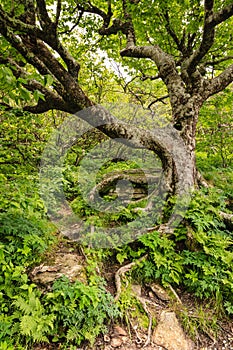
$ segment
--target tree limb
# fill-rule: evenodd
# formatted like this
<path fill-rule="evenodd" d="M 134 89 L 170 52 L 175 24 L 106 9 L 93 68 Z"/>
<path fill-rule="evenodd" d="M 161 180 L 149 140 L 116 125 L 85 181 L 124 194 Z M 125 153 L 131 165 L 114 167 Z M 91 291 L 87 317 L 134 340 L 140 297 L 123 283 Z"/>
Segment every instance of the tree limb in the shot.
<path fill-rule="evenodd" d="M 37 0 L 37 2 L 39 13 L 39 17 L 40 21 L 43 31 L 41 31 L 37 27 L 37 37 L 44 41 L 53 49 L 58 53 L 66 64 L 69 72 L 73 77 L 77 78 L 79 73 L 80 67 L 79 63 L 74 59 L 64 47 L 59 40 L 57 34 L 57 27 L 61 11 L 61 0 L 57 0 L 56 19 L 54 24 L 48 15 L 48 14 L 44 0 Z"/>
<path fill-rule="evenodd" d="M 179 40 L 179 39 L 175 32 L 171 26 L 169 15 L 167 10 L 164 15 L 165 18 L 167 23 L 166 23 L 165 27 L 167 31 L 167 33 L 171 36 L 175 43 L 179 51 L 183 53 L 185 48 L 184 49 L 184 45 L 183 47 L 184 39 L 183 41 Z"/>
<path fill-rule="evenodd" d="M 21 19 L 14 18 L 5 12 L 0 4 L 0 23 L 3 24 L 4 27 L 8 26 L 16 30 L 21 31 L 25 33 L 34 34 L 39 34 L 40 30 L 40 29 L 33 24 L 30 23 L 26 14 L 27 14 L 27 12 L 23 14 L 20 18 Z"/>
<path fill-rule="evenodd" d="M 161 49 L 158 45 L 152 46 L 135 46 L 133 45 L 122 50 L 120 54 L 123 57 L 148 58 L 154 61 L 159 71 L 159 75 L 167 87 L 172 107 L 176 111 L 178 106 L 180 101 L 182 106 L 190 97 L 186 90 L 186 88 L 183 80 L 177 71 L 175 62 L 173 57 L 172 57 Z M 179 113 L 177 110 L 175 117 L 176 118 L 180 117 Z"/>
<path fill-rule="evenodd" d="M 136 41 L 134 28 L 133 25 L 132 18 L 127 8 L 127 4 L 126 0 L 124 0 L 122 1 L 124 17 L 125 21 L 125 31 L 121 31 L 126 35 L 127 42 L 126 47 L 130 47 L 132 45 L 136 45 Z"/>
<path fill-rule="evenodd" d="M 203 92 L 203 97 L 205 100 L 211 96 L 223 90 L 232 82 L 233 82 L 233 64 L 228 67 L 220 74 L 211 80 L 210 80 L 208 84 L 206 84 L 204 89 Z"/>
<path fill-rule="evenodd" d="M 152 76 L 148 76 L 144 74 L 142 74 L 141 78 L 140 76 L 141 81 L 144 81 L 148 79 L 152 81 L 155 80 L 162 78 L 159 76 L 161 75 Z"/>
<path fill-rule="evenodd" d="M 157 98 L 149 104 L 147 108 L 149 109 L 153 106 L 152 105 L 158 102 L 162 102 L 163 104 L 167 104 L 163 101 L 168 98 L 169 98 L 169 95 L 164 95 L 166 96 L 163 96 L 159 98 Z"/>
<path fill-rule="evenodd" d="M 196 68 L 196 67 L 201 60 L 206 54 L 212 46 L 214 42 L 215 29 L 210 20 L 211 16 L 212 14 L 213 16 L 213 9 L 214 1 L 212 0 L 205 0 L 204 5 L 205 12 L 203 30 L 202 38 L 201 43 L 199 47 L 188 59 L 184 61 L 183 66 L 183 70 L 186 70 L 187 73 L 190 77 L 194 72 Z"/>
<path fill-rule="evenodd" d="M 84 13 L 84 11 L 80 11 L 77 21 L 75 21 L 75 22 L 70 29 L 67 30 L 62 32 L 59 32 L 59 35 L 68 34 L 70 34 L 79 24 L 82 17 Z"/>
<path fill-rule="evenodd" d="M 204 22 L 203 29 L 203 33 L 201 43 L 199 47 L 188 59 L 184 61 L 183 68 L 188 74 L 190 76 L 193 74 L 197 66 L 204 56 L 205 56 L 212 46 L 214 42 L 215 30 L 216 26 L 229 18 L 233 15 L 233 3 L 225 7 L 219 11 L 214 13 L 213 9 L 214 1 L 212 0 L 205 0 L 204 6 L 205 10 Z"/>
<path fill-rule="evenodd" d="M 116 34 L 119 32 L 121 32 L 126 35 L 127 42 L 127 46 L 129 46 L 133 44 L 135 44 L 135 35 L 131 16 L 127 10 L 127 5 L 125 0 L 122 1 L 123 7 L 124 21 L 118 18 L 114 19 L 112 24 L 109 28 L 110 21 L 112 17 L 113 14 L 111 8 L 111 2 L 112 1 L 108 0 L 108 12 L 106 13 L 99 8 L 95 6 L 93 6 L 89 1 L 89 5 L 82 6 L 78 5 L 78 9 L 84 12 L 87 12 L 96 14 L 102 18 L 103 20 L 103 25 L 98 31 L 100 35 L 109 35 Z"/>
<path fill-rule="evenodd" d="M 56 30 L 57 28 L 61 12 L 61 0 L 57 0 L 56 15 L 55 22 Z"/>
<path fill-rule="evenodd" d="M 61 97 L 53 91 L 50 89 L 45 88 L 43 85 L 34 79 L 29 79 L 29 74 L 12 59 L 10 58 L 1 58 L 1 54 L 0 57 L 0 62 L 4 62 L 5 64 L 9 63 L 12 68 L 13 66 L 12 72 L 16 78 L 23 77 L 27 82 L 23 83 L 22 85 L 27 89 L 32 92 L 36 90 L 40 91 L 44 96 L 45 100 L 46 101 L 44 101 L 40 99 L 37 104 L 38 105 L 30 106 L 24 106 L 23 110 L 28 111 L 30 111 L 34 113 L 40 113 L 50 110 L 48 109 L 59 108 L 64 109 L 65 107 L 65 103 Z M 11 107 L 7 105 L 6 108 L 11 109 Z"/>
<path fill-rule="evenodd" d="M 24 0 L 25 4 L 25 12 L 19 17 L 22 22 L 32 25 L 35 25 L 36 21 L 35 14 L 34 1 L 32 0 Z M 11 16 L 14 17 L 14 13 L 11 12 Z"/>
<path fill-rule="evenodd" d="M 19 36 L 21 36 L 24 42 L 34 46 L 34 53 L 37 45 L 36 38 L 38 38 L 45 42 L 54 50 L 58 53 L 66 64 L 69 72 L 73 77 L 77 78 L 79 73 L 80 67 L 79 63 L 74 59 L 64 47 L 59 40 L 56 32 L 57 24 L 52 22 L 48 15 L 45 5 L 44 0 L 36 0 L 39 5 L 39 17 L 43 18 L 41 21 L 43 22 L 42 29 L 44 30 L 40 30 L 37 26 L 26 23 L 21 20 L 16 19 L 11 17 L 0 7 L 0 21 L 5 29 L 9 26 L 15 31 L 19 31 L 23 33 Z M 57 12 L 56 21 L 58 21 L 60 14 L 61 9 L 59 6 L 59 0 L 58 1 L 58 5 Z M 29 38 L 25 38 L 23 34 L 28 34 Z M 44 14 L 47 13 L 47 16 Z M 25 40 L 30 39 L 31 40 Z"/>
<path fill-rule="evenodd" d="M 56 32 L 56 28 L 55 24 L 52 23 L 52 21 L 49 16 L 48 13 L 46 6 L 46 4 L 44 0 L 36 0 L 38 16 L 39 20 L 42 30 L 47 31 L 51 31 L 54 33 Z"/>
<path fill-rule="evenodd" d="M 107 36 L 107 33 L 105 33 L 105 30 L 109 29 L 108 27 L 112 16 L 113 14 L 111 7 L 111 0 L 108 0 L 108 10 L 106 14 L 103 10 L 102 10 L 96 6 L 91 4 L 91 2 L 89 1 L 83 5 L 78 4 L 77 7 L 77 9 L 83 13 L 85 12 L 87 13 L 91 13 L 95 14 L 99 16 L 103 19 L 103 25 L 99 30 L 99 34 L 104 35 L 106 34 Z"/>
<path fill-rule="evenodd" d="M 213 14 L 211 18 L 212 25 L 216 26 L 217 25 L 223 22 L 229 18 L 233 15 L 233 3 L 232 3 L 225 7 L 221 10 Z"/>
<path fill-rule="evenodd" d="M 219 59 L 211 61 L 208 61 L 204 62 L 204 66 L 209 66 L 207 65 L 213 66 L 218 65 L 220 63 L 224 62 L 228 60 L 233 60 L 233 56 L 232 55 L 228 55 L 230 56 L 223 57 Z"/>
<path fill-rule="evenodd" d="M 27 62 L 34 66 L 42 75 L 50 75 L 53 77 L 54 81 L 54 87 L 56 91 L 60 94 L 64 94 L 65 92 L 64 88 L 63 87 L 59 82 L 59 81 L 54 74 L 54 67 L 52 63 L 55 60 L 50 61 L 50 65 L 51 71 L 47 66 L 42 60 L 42 51 L 40 54 L 40 59 L 39 59 L 37 54 L 38 46 L 34 47 L 29 47 L 30 44 L 22 41 L 14 34 L 6 28 L 2 22 L 3 25 L 0 28 L 0 32 L 13 47 L 25 58 Z M 50 57 L 50 60 L 53 56 L 50 53 L 48 49 L 46 48 L 47 52 Z M 61 66 L 63 70 L 65 69 Z M 32 48 L 34 49 L 32 52 Z M 1 25 L 1 20 L 0 23 Z"/>

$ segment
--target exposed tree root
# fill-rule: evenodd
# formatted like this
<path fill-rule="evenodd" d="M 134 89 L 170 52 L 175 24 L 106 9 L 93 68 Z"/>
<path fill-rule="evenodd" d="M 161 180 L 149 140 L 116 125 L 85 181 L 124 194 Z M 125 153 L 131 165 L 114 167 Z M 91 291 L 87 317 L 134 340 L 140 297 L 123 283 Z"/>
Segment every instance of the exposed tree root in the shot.
<path fill-rule="evenodd" d="M 151 227 L 146 230 L 148 233 L 154 231 L 158 231 L 159 233 L 168 234 L 173 234 L 174 230 L 173 228 L 169 226 L 169 221 L 167 224 L 163 224 L 152 227 Z"/>
<path fill-rule="evenodd" d="M 219 213 L 221 218 L 222 218 L 227 228 L 227 229 L 232 230 L 233 230 L 233 214 L 227 213 L 220 211 L 220 213 Z"/>
<path fill-rule="evenodd" d="M 146 304 L 146 300 L 143 298 L 139 296 L 136 296 L 138 300 L 141 304 L 144 310 L 148 317 L 149 321 L 147 336 L 147 338 L 145 343 L 143 347 L 145 347 L 149 345 L 151 341 L 152 327 L 152 320 L 153 322 L 152 316 L 149 311 Z"/>
<path fill-rule="evenodd" d="M 121 293 L 121 275 L 129 271 L 136 265 L 143 260 L 147 258 L 147 254 L 146 254 L 136 261 L 133 262 L 122 267 L 116 272 L 115 277 L 115 282 L 117 290 L 117 292 L 115 298 L 116 302 L 119 298 Z M 146 304 L 146 299 L 145 299 L 136 293 L 135 294 L 135 295 L 138 301 L 139 301 L 148 317 L 149 321 L 147 337 L 146 341 L 143 347 L 145 347 L 150 344 L 151 340 L 152 328 L 152 320 L 153 322 L 152 316 L 149 311 Z M 138 335 L 137 332 L 135 332 L 137 336 L 141 343 L 141 339 Z"/>
<path fill-rule="evenodd" d="M 136 341 L 139 346 L 140 343 L 141 345 L 143 341 L 142 339 L 139 335 L 137 331 L 136 326 L 135 328 L 129 316 L 127 316 L 131 327 L 135 333 L 137 340 L 138 341 Z"/>
<path fill-rule="evenodd" d="M 197 183 L 198 185 L 206 188 L 213 187 L 213 186 L 206 181 L 203 176 L 200 172 L 197 172 Z"/>
<path fill-rule="evenodd" d="M 168 286 L 171 291 L 175 297 L 178 303 L 181 304 L 182 304 L 182 302 L 178 295 L 171 285 Z"/>
<path fill-rule="evenodd" d="M 147 316 L 149 320 L 147 335 L 147 338 L 143 346 L 144 347 L 148 346 L 151 342 L 152 328 L 152 324 L 153 320 L 152 316 L 147 307 L 147 304 L 145 303 L 150 302 L 137 293 L 134 294 L 134 295 L 141 305 Z M 129 317 L 130 324 L 134 331 L 138 340 L 138 344 L 141 344 L 143 341 L 139 335 L 136 329 L 133 327 L 132 323 Z"/>
<path fill-rule="evenodd" d="M 147 258 L 148 255 L 146 254 L 137 260 L 128 264 L 124 266 L 123 266 L 119 269 L 118 270 L 115 275 L 115 283 L 117 292 L 115 297 L 115 301 L 117 301 L 119 299 L 121 292 L 121 278 L 120 276 L 125 273 L 131 270 L 132 268 L 133 267 L 142 261 Z"/>

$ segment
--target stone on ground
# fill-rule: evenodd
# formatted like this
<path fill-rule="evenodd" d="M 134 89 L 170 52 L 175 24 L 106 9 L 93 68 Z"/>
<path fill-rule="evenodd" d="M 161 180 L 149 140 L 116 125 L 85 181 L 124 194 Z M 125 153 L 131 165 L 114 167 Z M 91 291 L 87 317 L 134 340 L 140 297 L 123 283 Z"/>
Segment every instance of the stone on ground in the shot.
<path fill-rule="evenodd" d="M 168 350 L 193 350 L 193 344 L 191 340 L 187 338 L 174 312 L 164 310 L 161 314 L 160 320 L 157 326 L 154 331 L 153 336 L 153 343 L 154 343 L 167 349 Z"/>

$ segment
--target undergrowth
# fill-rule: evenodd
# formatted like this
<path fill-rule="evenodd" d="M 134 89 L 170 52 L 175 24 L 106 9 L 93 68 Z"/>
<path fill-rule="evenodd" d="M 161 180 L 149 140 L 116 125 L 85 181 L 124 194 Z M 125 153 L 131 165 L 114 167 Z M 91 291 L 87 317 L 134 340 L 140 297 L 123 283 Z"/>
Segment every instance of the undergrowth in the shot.
<path fill-rule="evenodd" d="M 35 284 L 31 282 L 28 273 L 33 266 L 41 262 L 45 253 L 55 244 L 54 227 L 41 218 L 27 217 L 14 213 L 6 212 L 0 214 L 0 235 L 1 239 L 0 252 L 0 349 L 29 349 L 38 342 L 51 342 L 55 344 L 62 344 L 62 348 L 68 348 L 72 345 L 78 345 L 85 340 L 93 344 L 97 336 L 107 330 L 106 325 L 113 319 L 119 317 L 119 312 L 110 293 L 106 292 L 104 279 L 96 274 L 95 269 L 89 268 L 89 276 L 86 284 L 78 281 L 71 283 L 65 275 L 54 282 L 50 291 L 44 292 Z"/>

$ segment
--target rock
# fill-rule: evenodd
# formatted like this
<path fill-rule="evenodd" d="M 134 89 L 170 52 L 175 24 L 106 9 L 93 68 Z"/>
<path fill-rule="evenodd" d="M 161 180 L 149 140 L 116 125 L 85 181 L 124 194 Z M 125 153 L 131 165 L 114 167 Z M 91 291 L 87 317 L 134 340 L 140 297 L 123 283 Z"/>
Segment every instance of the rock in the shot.
<path fill-rule="evenodd" d="M 121 327 L 117 325 L 115 325 L 114 328 L 114 334 L 118 336 L 118 335 L 123 336 L 127 336 L 127 332 Z"/>
<path fill-rule="evenodd" d="M 160 320 L 157 326 L 154 331 L 153 336 L 153 342 L 157 345 L 161 346 L 169 350 L 193 350 L 193 344 L 191 340 L 187 338 L 182 328 L 179 323 L 177 318 L 174 312 L 164 310 L 162 311 Z"/>
<path fill-rule="evenodd" d="M 133 294 L 140 297 L 142 292 L 142 290 L 141 285 L 137 284 L 133 284 L 131 285 L 131 289 L 133 293 Z"/>
<path fill-rule="evenodd" d="M 45 285 L 52 282 L 57 279 L 63 275 L 67 276 L 71 281 L 80 280 L 78 281 L 84 282 L 86 281 L 85 270 L 84 264 L 82 264 L 82 257 L 75 254 L 69 253 L 56 253 L 54 256 L 54 261 L 52 265 L 45 265 L 43 264 L 34 268 L 30 274 L 34 282 L 39 283 Z"/>
<path fill-rule="evenodd" d="M 169 301 L 170 299 L 170 298 L 166 291 L 159 285 L 155 283 L 154 283 L 150 285 L 150 287 L 153 292 L 160 300 L 165 301 Z"/>
<path fill-rule="evenodd" d="M 150 291 L 149 292 L 149 298 L 152 299 L 154 298 L 154 293 Z"/>
<path fill-rule="evenodd" d="M 105 334 L 104 337 L 104 342 L 108 342 L 106 343 L 110 342 L 111 339 L 110 339 L 109 335 Z"/>
<path fill-rule="evenodd" d="M 126 344 L 128 341 L 128 337 L 126 336 L 122 336 L 122 339 L 121 337 L 123 344 Z"/>
<path fill-rule="evenodd" d="M 115 338 L 112 338 L 111 342 L 111 346 L 115 348 L 120 347 L 121 346 L 123 342 L 121 338 L 117 337 L 113 337 Z"/>
<path fill-rule="evenodd" d="M 122 200 L 130 199 L 131 200 L 139 200 L 147 197 L 148 193 L 148 185 L 153 184 L 159 184 L 162 172 L 160 168 L 156 169 L 129 169 L 117 171 L 113 171 L 103 176 L 101 181 L 92 191 L 91 195 L 94 200 L 95 193 L 99 193 L 103 195 L 119 195 L 118 191 L 121 187 L 123 196 L 122 195 Z M 133 185 L 133 189 L 132 193 L 126 184 L 129 182 Z M 120 184 L 123 185 L 119 187 Z"/>

